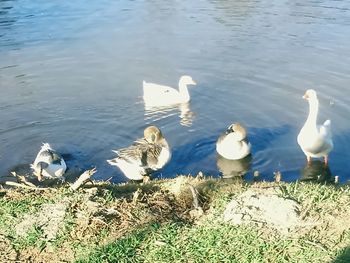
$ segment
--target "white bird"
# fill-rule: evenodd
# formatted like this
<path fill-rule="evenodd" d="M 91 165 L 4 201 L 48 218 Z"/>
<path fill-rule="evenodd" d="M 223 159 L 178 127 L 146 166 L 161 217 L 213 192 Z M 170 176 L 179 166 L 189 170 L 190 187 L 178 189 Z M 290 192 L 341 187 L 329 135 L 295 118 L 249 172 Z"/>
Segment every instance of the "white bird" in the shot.
<path fill-rule="evenodd" d="M 113 151 L 119 155 L 115 158 L 107 161 L 110 165 L 118 166 L 125 176 L 132 180 L 142 180 L 146 176 L 164 167 L 166 163 L 170 160 L 171 156 L 170 148 L 167 142 L 163 136 L 159 128 L 155 126 L 148 126 L 144 131 L 144 137 L 135 141 L 132 145 L 126 148 L 123 148 L 117 151 Z"/>
<path fill-rule="evenodd" d="M 298 134 L 297 141 L 302 150 L 306 156 L 309 164 L 311 161 L 311 157 L 317 158 L 324 157 L 324 161 L 327 166 L 328 162 L 328 156 L 333 148 L 333 144 L 331 130 L 331 120 L 326 120 L 323 125 L 317 125 L 317 119 L 319 104 L 316 91 L 312 89 L 310 89 L 305 92 L 304 99 L 308 100 L 309 106 L 309 113 L 306 121 L 304 125 Z"/>
<path fill-rule="evenodd" d="M 184 75 L 180 78 L 179 83 L 179 88 L 178 90 L 174 88 L 167 86 L 157 84 L 153 83 L 148 83 L 145 81 L 143 81 L 143 98 L 146 106 L 164 106 L 176 104 L 181 103 L 185 103 L 190 101 L 190 96 L 187 85 L 196 85 L 196 81 L 193 81 L 192 77 Z"/>
<path fill-rule="evenodd" d="M 44 177 L 49 178 L 62 178 L 67 168 L 66 164 L 63 158 L 54 150 L 51 147 L 48 143 L 43 143 L 40 150 L 35 159 L 31 167 L 34 171 L 34 176 L 35 174 L 40 182 Z"/>
<path fill-rule="evenodd" d="M 216 145 L 216 149 L 219 155 L 227 159 L 232 160 L 238 160 L 244 158 L 250 154 L 251 145 L 248 141 L 246 137 L 247 133 L 245 128 L 238 123 L 233 123 L 227 128 L 226 132 L 221 135 L 218 139 Z"/>

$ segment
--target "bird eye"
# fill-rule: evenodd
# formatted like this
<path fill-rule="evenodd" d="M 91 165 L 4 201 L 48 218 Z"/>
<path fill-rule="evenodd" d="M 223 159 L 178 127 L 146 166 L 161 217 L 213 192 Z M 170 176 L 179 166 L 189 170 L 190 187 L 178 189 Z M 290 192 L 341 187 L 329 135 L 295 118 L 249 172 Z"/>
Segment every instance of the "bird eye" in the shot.
<path fill-rule="evenodd" d="M 233 127 L 229 127 L 226 131 L 226 134 L 232 133 L 235 131 L 231 128 Z"/>

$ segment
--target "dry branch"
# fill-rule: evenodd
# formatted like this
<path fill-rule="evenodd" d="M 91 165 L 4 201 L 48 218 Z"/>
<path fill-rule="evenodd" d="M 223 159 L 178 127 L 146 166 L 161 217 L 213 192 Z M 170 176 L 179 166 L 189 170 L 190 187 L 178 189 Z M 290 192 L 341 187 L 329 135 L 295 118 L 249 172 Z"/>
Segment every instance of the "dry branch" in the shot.
<path fill-rule="evenodd" d="M 76 190 L 86 183 L 86 182 L 91 181 L 91 176 L 96 173 L 96 166 L 95 168 L 88 170 L 87 170 L 82 174 L 79 177 L 71 186 L 70 188 L 74 191 Z"/>
<path fill-rule="evenodd" d="M 34 190 L 46 190 L 50 188 L 41 188 L 34 186 L 35 187 L 24 184 L 18 183 L 11 181 L 6 181 L 5 184 L 9 186 L 21 187 L 22 188 Z"/>

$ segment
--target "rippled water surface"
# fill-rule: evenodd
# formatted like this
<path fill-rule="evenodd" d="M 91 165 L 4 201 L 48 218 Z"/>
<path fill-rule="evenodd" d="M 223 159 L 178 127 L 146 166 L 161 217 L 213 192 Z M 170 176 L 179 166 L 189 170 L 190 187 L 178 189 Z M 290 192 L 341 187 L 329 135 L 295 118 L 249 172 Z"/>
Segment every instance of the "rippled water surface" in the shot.
<path fill-rule="evenodd" d="M 112 178 L 117 182 L 126 180 L 120 171 L 108 165 L 105 160 L 114 156 L 111 150 L 129 145 L 134 139 L 142 135 L 143 128 L 150 123 L 160 127 L 172 147 L 174 157 L 158 177 L 172 177 L 178 174 L 196 174 L 200 171 L 217 176 L 222 171 L 240 169 L 247 170 L 246 179 L 251 179 L 253 170 L 259 170 L 265 179 L 271 180 L 274 171 L 281 170 L 284 180 L 294 180 L 305 176 L 305 158 L 296 142 L 296 137 L 306 118 L 308 107 L 302 96 L 307 88 L 317 89 L 320 99 L 319 122 L 331 118 L 335 147 L 330 156 L 330 169 L 333 175 L 339 175 L 343 182 L 350 178 L 348 163 L 350 159 L 350 106 L 350 14 L 348 1 L 336 0 L 258 0 L 226 1 L 222 0 L 174 1 L 147 0 L 133 1 L 86 1 L 80 0 L 65 1 L 0 0 L 0 173 L 5 174 L 13 166 L 32 162 L 42 142 L 48 142 L 60 152 L 70 154 L 69 166 L 98 167 L 97 179 Z M 198 85 L 190 88 L 191 104 L 166 109 L 145 109 L 142 99 L 142 80 L 175 86 L 182 74 L 191 75 Z M 253 150 L 251 166 L 217 161 L 214 141 L 231 122 L 239 121 L 247 127 Z"/>

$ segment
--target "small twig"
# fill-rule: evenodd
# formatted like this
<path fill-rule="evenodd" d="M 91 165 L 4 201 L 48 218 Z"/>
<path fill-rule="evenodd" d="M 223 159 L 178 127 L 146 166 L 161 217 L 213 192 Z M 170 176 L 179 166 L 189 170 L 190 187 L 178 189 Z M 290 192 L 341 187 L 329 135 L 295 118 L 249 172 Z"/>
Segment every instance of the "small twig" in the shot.
<path fill-rule="evenodd" d="M 316 243 L 308 240 L 304 240 L 304 242 L 314 246 L 316 246 L 326 252 L 329 250 L 323 245 L 318 243 Z"/>
<path fill-rule="evenodd" d="M 111 177 L 106 180 L 104 181 L 107 182 L 111 181 L 113 177 Z"/>
<path fill-rule="evenodd" d="M 310 202 L 309 203 L 306 207 L 300 214 L 300 218 L 303 220 L 305 219 L 310 209 L 312 208 L 313 204 L 314 203 Z"/>
<path fill-rule="evenodd" d="M 86 171 L 82 174 L 79 177 L 70 187 L 73 191 L 75 191 L 83 185 L 89 181 L 91 181 L 91 176 L 97 172 L 96 167 L 93 167 L 95 168 Z"/>
<path fill-rule="evenodd" d="M 50 188 L 43 188 L 35 187 L 24 184 L 14 182 L 10 181 L 6 181 L 5 184 L 11 186 L 19 187 L 27 189 L 36 190 L 47 190 Z"/>
<path fill-rule="evenodd" d="M 193 205 L 195 209 L 199 209 L 201 208 L 199 204 L 198 196 L 199 194 L 197 190 L 193 185 L 189 184 L 188 184 L 192 194 L 193 198 Z"/>
<path fill-rule="evenodd" d="M 259 171 L 255 170 L 257 171 L 254 171 L 253 176 L 253 181 L 256 182 L 260 179 L 260 175 Z"/>
<path fill-rule="evenodd" d="M 90 220 L 99 222 L 105 225 L 109 225 L 107 223 L 100 218 L 98 217 L 94 217 Z"/>
<path fill-rule="evenodd" d="M 142 192 L 142 191 L 139 187 L 133 194 L 133 199 L 132 203 L 135 204 L 136 204 L 139 196 Z"/>
<path fill-rule="evenodd" d="M 274 171 L 274 178 L 276 183 L 280 183 L 282 179 L 282 175 L 280 171 L 276 171 L 275 173 Z"/>
<path fill-rule="evenodd" d="M 334 178 L 334 183 L 337 184 L 339 183 L 339 176 L 336 175 Z"/>
<path fill-rule="evenodd" d="M 19 182 L 31 187 L 35 187 L 33 188 L 37 187 L 37 186 L 27 180 L 25 176 L 21 175 L 19 175 L 15 172 L 11 172 L 11 174 L 15 177 L 16 177 Z"/>

